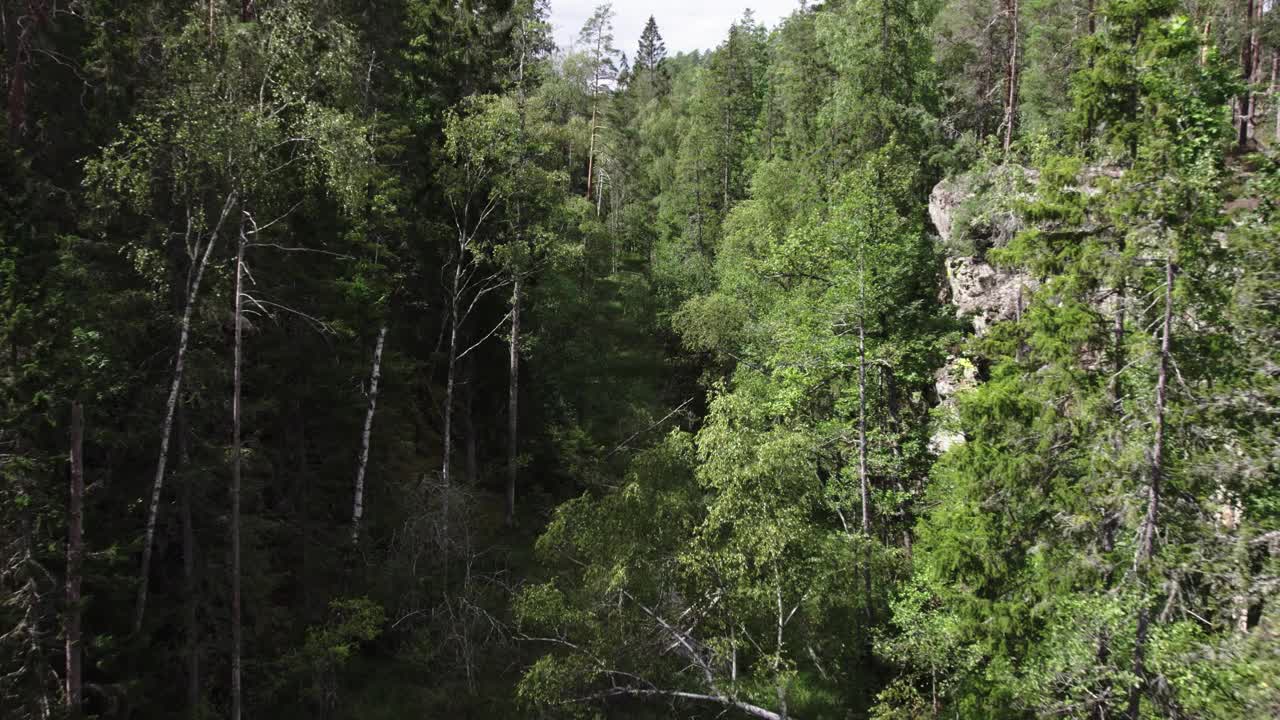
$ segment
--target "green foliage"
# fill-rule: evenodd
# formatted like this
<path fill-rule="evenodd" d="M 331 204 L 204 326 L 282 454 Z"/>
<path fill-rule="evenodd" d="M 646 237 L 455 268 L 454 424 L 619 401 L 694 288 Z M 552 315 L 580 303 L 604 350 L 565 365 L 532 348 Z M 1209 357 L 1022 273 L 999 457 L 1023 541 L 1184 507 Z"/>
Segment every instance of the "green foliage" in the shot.
<path fill-rule="evenodd" d="M 351 662 L 362 644 L 375 640 L 383 630 L 385 614 L 381 606 L 365 597 L 337 598 L 329 602 L 329 617 L 323 625 L 308 628 L 302 645 L 282 659 L 277 682 L 298 683 L 304 700 L 325 709 L 335 701 L 337 677 Z"/>
<path fill-rule="evenodd" d="M 246 243 L 241 422 L 244 431 L 241 546 L 245 714 L 294 718 L 490 717 L 1094 718 L 1235 718 L 1278 714 L 1275 605 L 1280 457 L 1280 176 L 1269 131 L 1275 100 L 1256 85 L 1258 133 L 1240 149 L 1230 122 L 1253 27 L 1236 5 L 1165 0 L 841 0 L 804 4 L 772 30 L 745 11 L 711 52 L 669 53 L 650 17 L 630 67 L 614 46 L 612 7 L 596 8 L 571 52 L 556 49 L 546 0 L 203 3 L 89 1 L 7 4 L 4 73 L 9 129 L 0 151 L 0 697 L 6 717 L 57 717 L 67 621 L 81 613 L 89 715 L 216 717 L 229 711 L 228 427 L 235 241 Z M 137 559 L 173 373 L 179 320 L 191 316 L 163 490 L 145 623 L 132 631 Z M 66 603 L 68 405 L 85 407 L 86 544 L 82 599 Z M 1276 10 L 1257 3 L 1259 58 L 1276 49 Z M 948 303 L 951 291 L 992 318 L 973 331 Z M 947 243 L 929 228 L 929 199 L 951 205 Z M 363 487 L 358 542 L 351 544 L 356 467 Z M 197 302 L 188 294 L 205 247 L 213 248 Z M 446 459 L 459 471 L 446 488 L 435 473 Z M 514 471 L 515 515 L 503 512 Z M 1152 557 L 1138 543 L 1154 522 Z"/>

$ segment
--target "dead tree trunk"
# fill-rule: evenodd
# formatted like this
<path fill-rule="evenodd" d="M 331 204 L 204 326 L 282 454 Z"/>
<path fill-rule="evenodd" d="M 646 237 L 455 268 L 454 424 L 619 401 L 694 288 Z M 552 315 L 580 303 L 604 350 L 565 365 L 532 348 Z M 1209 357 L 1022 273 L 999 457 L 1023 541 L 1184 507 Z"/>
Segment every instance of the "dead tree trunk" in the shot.
<path fill-rule="evenodd" d="M 187 293 L 186 305 L 181 323 L 173 376 L 166 406 L 166 414 L 162 425 L 160 447 L 150 500 L 145 533 L 140 581 L 133 628 L 134 633 L 140 632 L 145 613 L 153 545 L 173 422 L 183 379 L 184 362 L 189 339 L 193 310 L 197 301 L 201 280 L 223 225 L 236 199 L 234 191 L 227 196 L 218 221 L 210 235 L 196 265 L 191 285 Z"/>
<path fill-rule="evenodd" d="M 80 715 L 82 693 L 81 590 L 84 547 L 83 542 L 83 509 L 84 487 L 83 446 L 83 410 L 79 401 L 73 401 L 71 407 L 71 421 L 69 442 L 70 482 L 66 583 L 66 598 L 67 612 L 65 630 L 66 673 L 65 678 L 66 702 L 69 714 L 74 718 Z"/>
<path fill-rule="evenodd" d="M 231 720 L 240 720 L 242 713 L 242 688 L 241 684 L 242 664 L 241 590 L 241 553 L 240 536 L 242 451 L 241 414 L 243 309 L 243 279 L 244 257 L 247 240 L 242 218 L 236 258 L 235 275 L 233 368 L 232 424 L 232 465 L 230 495 L 231 503 L 230 537 L 231 547 L 231 621 L 232 643 L 231 674 Z"/>
<path fill-rule="evenodd" d="M 1018 0 L 1006 0 L 1006 11 L 1008 15 L 1010 48 L 1006 71 L 1006 87 L 1003 126 L 1003 150 L 1006 155 L 1009 151 L 1015 129 L 1017 114 L 1018 91 L 1019 35 L 1019 5 Z"/>
<path fill-rule="evenodd" d="M 511 328 L 509 347 L 508 427 L 506 502 L 505 522 L 508 527 L 514 525 L 516 487 L 518 475 L 518 399 L 520 336 L 521 278 L 517 273 L 513 281 Z"/>
<path fill-rule="evenodd" d="M 1168 368 L 1170 363 L 1171 330 L 1173 307 L 1172 291 L 1175 275 L 1175 268 L 1171 252 L 1166 260 L 1163 322 L 1155 394 L 1155 431 L 1151 453 L 1151 462 L 1146 513 L 1140 529 L 1134 564 L 1135 575 L 1144 588 L 1148 582 L 1149 565 L 1155 550 L 1155 538 L 1158 528 L 1158 515 L 1164 469 L 1165 424 Z M 1128 714 L 1131 720 L 1139 720 L 1141 694 L 1146 684 L 1145 677 L 1144 655 L 1150 622 L 1150 609 L 1144 601 L 1138 613 L 1134 650 L 1133 671 L 1138 680 L 1129 691 Z"/>
<path fill-rule="evenodd" d="M 371 430 L 376 408 L 382 357 L 388 326 L 383 323 L 376 342 L 369 388 L 369 401 L 362 433 L 361 448 L 355 479 L 351 539 L 353 545 L 358 544 L 361 522 L 364 506 L 364 484 L 370 445 Z"/>
<path fill-rule="evenodd" d="M 590 200 L 593 187 L 594 157 L 594 151 L 597 127 L 597 108 L 594 100 L 593 102 L 592 115 L 590 129 L 590 134 L 586 183 L 586 190 L 585 197 Z"/>

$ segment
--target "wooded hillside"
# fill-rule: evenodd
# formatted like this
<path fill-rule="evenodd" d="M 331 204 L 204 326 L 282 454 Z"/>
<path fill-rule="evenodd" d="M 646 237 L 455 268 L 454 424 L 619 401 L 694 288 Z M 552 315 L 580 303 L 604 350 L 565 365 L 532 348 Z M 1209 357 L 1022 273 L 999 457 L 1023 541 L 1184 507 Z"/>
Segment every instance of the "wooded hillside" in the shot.
<path fill-rule="evenodd" d="M 548 0 L 0 0 L 6 128 L 0 164 L 0 718 L 757 718 L 768 720 L 1280 718 L 1280 10 L 1272 0 L 837 0 L 800 6 L 775 28 L 744 12 L 711 52 L 669 53 L 652 16 L 636 48 L 616 48 L 612 7 L 600 5 L 569 48 L 553 43 Z"/>

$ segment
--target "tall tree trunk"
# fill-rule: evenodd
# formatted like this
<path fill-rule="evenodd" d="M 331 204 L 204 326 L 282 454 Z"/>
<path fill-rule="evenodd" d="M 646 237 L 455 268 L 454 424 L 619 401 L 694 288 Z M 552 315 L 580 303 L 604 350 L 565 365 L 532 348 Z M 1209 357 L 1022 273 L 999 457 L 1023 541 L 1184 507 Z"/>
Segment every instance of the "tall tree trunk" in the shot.
<path fill-rule="evenodd" d="M 234 191 L 227 196 L 219 218 L 196 265 L 191 285 L 186 295 L 186 305 L 181 323 L 173 376 L 167 401 L 165 418 L 162 425 L 160 446 L 147 517 L 138 595 L 133 626 L 134 634 L 141 630 L 145 612 L 154 539 L 174 417 L 183 380 L 184 362 L 189 340 L 193 310 L 196 304 L 202 278 L 223 225 L 236 199 Z"/>
<path fill-rule="evenodd" d="M 449 521 L 451 482 L 451 458 L 453 446 L 453 430 L 452 426 L 456 368 L 460 293 L 463 252 L 457 260 L 453 279 L 449 315 L 449 324 L 450 328 L 447 366 L 446 395 L 444 406 L 443 451 L 441 480 L 442 484 L 442 541 L 447 544 Z"/>
<path fill-rule="evenodd" d="M 730 202 L 729 193 L 730 164 L 731 154 L 731 124 L 728 110 L 726 109 L 724 116 L 722 140 L 723 155 L 722 170 L 722 205 L 721 212 L 727 214 Z"/>
<path fill-rule="evenodd" d="M 1273 56 L 1270 87 L 1271 89 L 1271 98 L 1275 115 L 1274 132 L 1276 146 L 1280 146 L 1280 47 L 1273 51 Z"/>
<path fill-rule="evenodd" d="M 700 151 L 699 156 L 695 162 L 695 206 L 696 228 L 696 241 L 699 252 L 704 258 L 707 254 L 704 246 L 703 237 L 703 207 L 701 203 L 701 186 L 702 170 Z"/>
<path fill-rule="evenodd" d="M 872 592 L 870 536 L 871 530 L 871 504 L 867 463 L 866 402 L 866 360 L 865 337 L 866 296 L 865 285 L 865 238 L 859 241 L 858 257 L 859 269 L 859 307 L 858 330 L 859 366 L 859 449 L 859 479 L 861 506 L 861 529 L 868 546 L 863 571 L 864 588 L 866 593 L 867 613 L 869 621 L 872 615 Z"/>
<path fill-rule="evenodd" d="M 1118 418 L 1123 412 L 1123 387 L 1121 375 L 1125 362 L 1124 344 L 1126 332 L 1127 281 L 1122 276 L 1117 291 L 1117 300 L 1112 330 L 1114 346 L 1112 362 L 1112 375 L 1109 385 L 1113 411 Z M 1105 589 L 1110 592 L 1113 580 L 1114 570 L 1107 556 L 1114 550 L 1115 517 L 1109 510 L 1103 509 L 1100 531 L 1105 568 L 1102 582 Z M 1107 720 L 1111 715 L 1111 691 L 1113 687 L 1111 679 L 1103 679 L 1100 692 L 1091 692 L 1084 705 L 1092 710 L 1090 716 L 1096 720 Z M 1100 667 L 1104 666 L 1111 654 L 1110 637 L 1104 632 L 1099 638 L 1095 652 L 1095 664 Z M 1117 454 L 1123 440 L 1117 435 L 1115 441 Z M 1123 240 L 1120 248 L 1123 253 Z"/>
<path fill-rule="evenodd" d="M 236 258 L 235 276 L 233 370 L 232 422 L 233 436 L 232 440 L 231 507 L 230 533 L 231 551 L 231 616 L 232 647 L 231 670 L 231 720 L 240 720 L 242 713 L 242 656 L 241 597 L 241 552 L 240 535 L 242 450 L 241 417 L 242 342 L 243 326 L 243 275 L 244 257 L 247 240 L 242 219 Z"/>
<path fill-rule="evenodd" d="M 511 319 L 509 346 L 507 470 L 504 519 L 506 527 L 513 527 L 515 520 L 515 503 L 518 474 L 518 403 L 521 295 L 522 273 L 518 271 L 512 274 Z M 519 57 L 517 91 L 517 98 L 520 115 L 519 133 L 521 151 L 520 164 L 522 171 L 527 158 L 524 148 L 526 125 L 526 103 L 524 82 L 525 56 L 525 47 L 522 43 Z M 516 200 L 516 221 L 517 243 L 523 242 L 522 203 Z"/>
<path fill-rule="evenodd" d="M 351 537 L 352 544 L 358 544 L 361 523 L 364 507 L 364 485 L 370 445 L 371 430 L 375 414 L 381 369 L 382 356 L 388 325 L 382 324 L 376 342 L 370 379 L 369 401 L 362 433 L 360 454 L 355 479 Z"/>
<path fill-rule="evenodd" d="M 865 331 L 863 319 L 859 318 L 858 328 L 859 338 L 859 389 L 858 450 L 861 509 L 861 529 L 864 534 L 869 535 L 871 528 L 869 487 L 867 467 L 866 397 L 866 376 Z"/>
<path fill-rule="evenodd" d="M 587 173 L 586 182 L 586 198 L 590 200 L 593 186 L 594 158 L 594 153 L 597 125 L 597 104 L 593 99 L 592 115 L 590 127 L 590 132 Z"/>
<path fill-rule="evenodd" d="M 598 32 L 595 38 L 594 72 L 592 86 L 592 111 L 588 157 L 587 178 L 586 192 L 585 197 L 590 201 L 592 188 L 594 151 L 597 128 L 598 108 L 602 82 L 603 44 L 602 34 Z"/>
<path fill-rule="evenodd" d="M 6 6 L 0 6 L 4 14 L 6 67 L 8 71 L 7 84 L 7 111 L 10 146 L 16 149 L 27 132 L 27 103 L 30 88 L 27 75 L 32 65 L 32 55 L 37 33 L 46 27 L 51 16 L 49 3 L 15 2 Z M 25 8 L 25 15 L 18 7 L 21 3 Z"/>
<path fill-rule="evenodd" d="M 519 274 L 514 277 L 512 297 L 511 334 L 509 344 L 508 423 L 506 502 L 505 522 L 508 527 L 514 525 L 516 488 L 518 473 L 518 400 L 520 337 L 521 278 Z"/>
<path fill-rule="evenodd" d="M 1117 290 L 1118 296 L 1113 325 L 1114 353 L 1112 370 L 1113 374 L 1110 384 L 1110 389 L 1113 407 L 1116 413 L 1121 413 L 1121 408 L 1123 391 L 1121 377 L 1125 361 L 1124 348 L 1125 336 L 1126 288 L 1122 279 L 1122 284 Z"/>
<path fill-rule="evenodd" d="M 194 720 L 198 717 L 200 696 L 199 653 L 199 632 L 197 624 L 197 591 L 195 579 L 195 543 L 192 507 L 193 476 L 189 473 L 190 465 L 188 429 L 184 407 L 180 402 L 178 410 L 178 443 L 180 468 L 184 472 L 180 494 L 180 509 L 182 528 L 182 550 L 183 556 L 185 649 L 187 668 L 187 685 L 186 690 L 188 716 Z"/>
<path fill-rule="evenodd" d="M 1208 57 L 1208 52 L 1210 45 L 1210 32 L 1212 28 L 1212 17 L 1205 22 L 1201 35 L 1201 46 L 1199 58 L 1199 64 L 1202 68 L 1206 64 Z"/>
<path fill-rule="evenodd" d="M 2 3 L 0 9 L 4 14 L 4 29 L 5 67 L 7 71 L 6 84 L 7 91 L 6 102 L 7 137 L 11 148 L 17 148 L 21 137 L 21 132 L 24 121 L 23 113 L 24 89 L 24 69 L 19 56 L 19 46 L 20 30 L 16 3 Z"/>
<path fill-rule="evenodd" d="M 65 680 L 66 702 L 69 714 L 73 717 L 79 717 L 82 697 L 81 590 L 84 547 L 83 542 L 83 509 L 84 487 L 83 446 L 83 411 L 80 402 L 74 400 L 71 405 L 71 419 L 69 443 L 70 480 L 66 583 L 66 598 L 65 651 L 66 669 Z"/>
<path fill-rule="evenodd" d="M 1245 35 L 1242 39 L 1241 50 L 1241 58 L 1242 76 L 1246 84 L 1244 89 L 1237 100 L 1237 143 L 1242 150 L 1247 148 L 1251 137 L 1253 93 L 1252 83 L 1255 79 L 1255 54 L 1257 39 L 1255 20 L 1255 6 L 1258 0 L 1246 0 L 1245 27 Z"/>
<path fill-rule="evenodd" d="M 1135 576 L 1144 588 L 1148 583 L 1149 566 L 1155 550 L 1155 538 L 1158 528 L 1158 514 L 1164 469 L 1165 423 L 1168 368 L 1170 363 L 1171 330 L 1173 307 L 1172 291 L 1175 275 L 1175 268 L 1171 251 L 1166 259 L 1165 276 L 1164 310 L 1155 398 L 1155 431 L 1151 453 L 1150 477 L 1146 512 L 1140 530 L 1134 564 Z M 1141 694 L 1146 684 L 1144 660 L 1145 648 L 1150 622 L 1150 609 L 1144 600 L 1138 613 L 1134 652 L 1133 671 L 1137 681 L 1130 690 L 1128 701 L 1128 714 L 1131 720 L 1139 719 Z"/>
<path fill-rule="evenodd" d="M 1006 0 L 1006 10 L 1008 14 L 1010 47 L 1006 71 L 1006 88 L 1003 126 L 1003 150 L 1005 154 L 1009 152 L 1016 124 L 1018 95 L 1019 33 L 1019 5 L 1018 0 Z"/>
<path fill-rule="evenodd" d="M 1264 4 L 1263 0 L 1254 0 L 1254 12 L 1249 39 L 1251 64 L 1249 69 L 1248 80 L 1250 85 L 1249 96 L 1248 114 L 1246 118 L 1246 129 L 1249 139 L 1254 139 L 1256 134 L 1260 97 L 1260 93 L 1256 90 L 1262 81 L 1262 54 L 1261 40 L 1258 30 L 1262 23 L 1263 8 Z"/>
<path fill-rule="evenodd" d="M 475 372 L 475 361 L 473 355 L 467 362 L 466 368 L 465 397 L 463 406 L 465 471 L 467 485 L 474 488 L 477 484 L 479 479 L 478 448 L 478 440 L 476 426 L 474 418 Z"/>
<path fill-rule="evenodd" d="M 901 461 L 903 453 L 902 448 L 902 427 L 899 392 L 895 373 L 891 365 L 884 362 L 881 366 L 882 376 L 885 392 L 885 404 L 887 412 L 886 428 L 890 438 L 890 448 L 896 460 Z M 904 509 L 902 513 L 905 527 L 902 531 L 902 545 L 909 564 L 912 560 L 912 540 L 911 531 L 912 519 L 909 510 Z M 909 495 L 908 478 L 899 476 L 896 480 L 897 490 Z"/>

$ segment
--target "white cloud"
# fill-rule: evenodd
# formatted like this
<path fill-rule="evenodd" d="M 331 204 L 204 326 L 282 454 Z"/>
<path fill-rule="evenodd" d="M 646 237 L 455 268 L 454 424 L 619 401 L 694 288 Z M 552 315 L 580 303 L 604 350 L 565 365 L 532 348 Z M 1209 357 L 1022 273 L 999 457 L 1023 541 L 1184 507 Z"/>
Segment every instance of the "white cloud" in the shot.
<path fill-rule="evenodd" d="M 757 21 L 772 27 L 800 6 L 800 0 L 652 0 L 648 3 L 613 2 L 615 45 L 630 58 L 634 56 L 640 35 L 649 16 L 654 16 L 669 54 L 712 49 L 723 41 L 732 23 L 739 18 L 748 6 L 753 10 Z M 582 25 L 600 2 L 596 0 L 551 0 L 551 17 L 557 43 L 567 49 L 575 39 Z"/>

